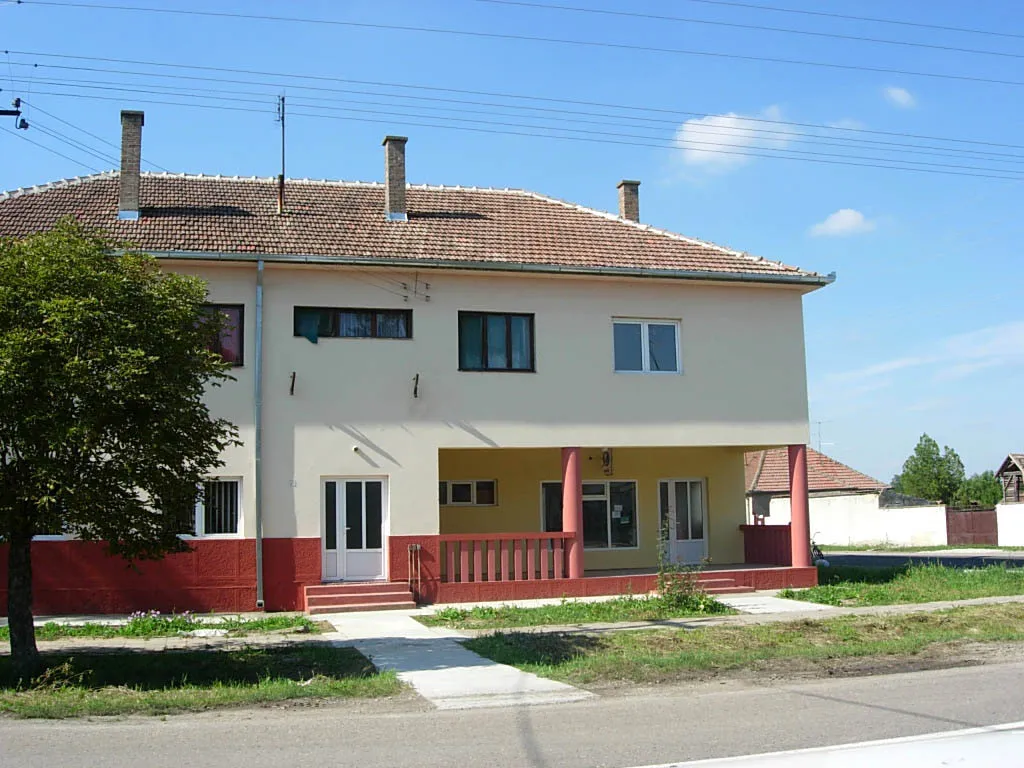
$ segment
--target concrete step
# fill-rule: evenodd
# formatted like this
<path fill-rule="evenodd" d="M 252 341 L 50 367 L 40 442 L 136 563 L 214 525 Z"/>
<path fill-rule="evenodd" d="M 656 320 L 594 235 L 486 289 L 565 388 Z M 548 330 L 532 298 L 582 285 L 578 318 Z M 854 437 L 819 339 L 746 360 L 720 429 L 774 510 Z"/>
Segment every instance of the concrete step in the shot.
<path fill-rule="evenodd" d="M 339 613 L 363 611 L 390 610 L 411 609 L 416 607 L 415 601 L 410 601 L 404 602 L 376 603 L 366 603 L 339 605 L 325 605 L 314 607 L 310 607 L 306 612 L 312 615 L 334 613 Z"/>
<path fill-rule="evenodd" d="M 742 585 L 734 585 L 730 586 L 724 586 L 708 587 L 704 589 L 705 593 L 713 595 L 720 594 L 733 594 L 750 593 L 755 591 L 753 587 Z"/>
<path fill-rule="evenodd" d="M 315 585 L 309 585 L 305 587 L 306 596 L 330 594 L 363 594 L 381 591 L 393 591 L 397 589 L 409 589 L 405 582 L 370 581 L 366 582 L 334 582 Z"/>
<path fill-rule="evenodd" d="M 372 593 L 350 594 L 327 594 L 307 595 L 306 599 L 307 609 L 323 606 L 358 605 L 368 603 L 380 604 L 409 602 L 413 600 L 413 595 L 409 590 L 403 591 L 384 591 Z"/>

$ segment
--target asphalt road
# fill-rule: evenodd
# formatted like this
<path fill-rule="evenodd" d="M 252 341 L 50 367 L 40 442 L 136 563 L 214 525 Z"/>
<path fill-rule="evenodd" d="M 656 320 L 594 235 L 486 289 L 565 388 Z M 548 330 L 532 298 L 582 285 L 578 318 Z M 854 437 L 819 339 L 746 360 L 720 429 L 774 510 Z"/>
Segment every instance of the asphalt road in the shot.
<path fill-rule="evenodd" d="M 24 768 L 101 764 L 106 768 L 204 766 L 252 768 L 304 765 L 440 768 L 459 766 L 573 767 L 636 766 L 838 744 L 961 729 L 1024 720 L 1024 661 L 1016 663 L 880 676 L 758 686 L 733 682 L 658 688 L 604 696 L 585 702 L 527 708 L 436 711 L 416 698 L 397 702 L 347 702 L 311 707 L 225 711 L 204 714 L 89 721 L 31 721 L 0 719 L 0 765 Z"/>

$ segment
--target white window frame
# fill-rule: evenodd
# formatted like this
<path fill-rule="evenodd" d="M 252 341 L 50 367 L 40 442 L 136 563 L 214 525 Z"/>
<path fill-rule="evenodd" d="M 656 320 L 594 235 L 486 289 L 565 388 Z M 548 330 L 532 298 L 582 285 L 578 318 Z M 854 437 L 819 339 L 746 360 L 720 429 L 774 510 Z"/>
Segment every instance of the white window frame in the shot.
<path fill-rule="evenodd" d="M 581 486 L 602 484 L 605 491 L 600 495 L 583 493 L 582 500 L 604 500 L 606 504 L 606 542 L 610 542 L 612 513 L 610 497 L 610 483 L 632 483 L 634 487 L 636 544 L 628 547 L 624 546 L 585 547 L 585 552 L 605 552 L 634 551 L 640 549 L 641 536 L 640 515 L 640 484 L 637 480 L 626 478 L 603 478 L 605 479 L 582 480 Z M 541 481 L 539 490 L 540 496 L 540 531 L 544 530 L 545 520 L 544 497 L 544 486 L 548 484 L 562 484 L 562 480 L 558 479 Z"/>
<path fill-rule="evenodd" d="M 489 507 L 498 506 L 498 481 L 494 478 L 476 478 L 478 479 L 454 480 L 439 480 L 439 485 L 444 484 L 447 490 L 447 503 L 439 506 L 452 506 L 461 507 L 476 506 Z M 477 498 L 477 483 L 484 482 L 492 483 L 494 487 L 494 503 L 478 503 Z M 457 502 L 453 500 L 452 485 L 470 484 L 471 490 L 471 500 L 468 502 Z"/>
<path fill-rule="evenodd" d="M 681 350 L 681 320 L 671 318 L 646 318 L 612 317 L 612 365 L 614 373 L 625 374 L 664 375 L 679 375 L 683 373 Z M 615 367 L 615 326 L 620 324 L 627 325 L 641 325 L 641 342 L 642 364 L 641 370 L 621 370 Z M 649 326 L 653 325 L 672 325 L 675 330 L 676 369 L 667 371 L 651 370 L 650 359 Z"/>
<path fill-rule="evenodd" d="M 239 476 L 218 476 L 204 479 L 203 483 L 214 482 L 237 482 L 237 499 L 238 513 L 237 530 L 233 533 L 205 533 L 205 508 L 202 496 L 201 487 L 194 509 L 195 533 L 191 535 L 183 535 L 183 538 L 196 539 L 233 539 L 244 538 L 244 505 L 243 478 Z"/>

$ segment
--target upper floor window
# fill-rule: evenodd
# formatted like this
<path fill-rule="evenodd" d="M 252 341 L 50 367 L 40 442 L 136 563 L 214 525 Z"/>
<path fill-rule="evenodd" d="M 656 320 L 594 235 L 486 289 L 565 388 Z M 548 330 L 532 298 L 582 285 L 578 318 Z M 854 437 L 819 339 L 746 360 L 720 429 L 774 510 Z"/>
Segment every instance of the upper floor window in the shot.
<path fill-rule="evenodd" d="M 353 338 L 374 338 L 407 339 L 412 338 L 412 310 L 363 308 L 294 307 L 294 335 L 304 337 L 315 343 L 320 337 Z"/>
<path fill-rule="evenodd" d="M 207 304 L 204 309 L 210 313 L 221 313 L 225 319 L 217 338 L 209 349 L 221 355 L 224 361 L 236 366 L 242 366 L 244 361 L 244 343 L 243 339 L 244 321 L 244 305 L 236 304 Z"/>
<path fill-rule="evenodd" d="M 621 372 L 676 373 L 681 372 L 679 346 L 679 322 L 671 320 L 637 320 L 615 319 L 613 323 L 614 371 Z"/>
<path fill-rule="evenodd" d="M 535 371 L 534 340 L 534 316 L 530 314 L 519 314 L 476 312 L 459 312 L 459 371 Z"/>

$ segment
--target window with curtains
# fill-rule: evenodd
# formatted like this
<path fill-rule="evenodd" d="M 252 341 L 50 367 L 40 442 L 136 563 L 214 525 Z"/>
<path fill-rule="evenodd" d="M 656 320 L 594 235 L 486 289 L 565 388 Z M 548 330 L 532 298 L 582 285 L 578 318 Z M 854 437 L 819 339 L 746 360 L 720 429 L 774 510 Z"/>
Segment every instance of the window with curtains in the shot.
<path fill-rule="evenodd" d="M 320 338 L 357 338 L 408 339 L 412 338 L 412 310 L 404 310 L 366 308 L 294 307 L 294 336 L 303 337 L 314 343 Z"/>
<path fill-rule="evenodd" d="M 236 304 L 209 304 L 204 306 L 204 311 L 211 315 L 215 313 L 219 313 L 224 316 L 224 321 L 218 334 L 210 346 L 210 351 L 220 354 L 224 361 L 235 366 L 242 366 L 244 354 L 243 332 L 244 326 L 244 305 Z"/>
<path fill-rule="evenodd" d="M 241 510 L 240 505 L 240 479 L 219 479 L 207 481 L 203 483 L 195 505 L 195 536 L 236 535 L 240 533 Z"/>
<path fill-rule="evenodd" d="M 534 335 L 534 316 L 530 314 L 520 314 L 477 312 L 459 312 L 458 321 L 459 371 L 535 372 Z"/>

